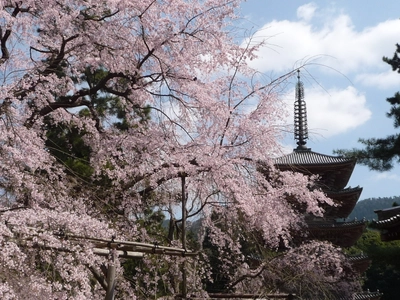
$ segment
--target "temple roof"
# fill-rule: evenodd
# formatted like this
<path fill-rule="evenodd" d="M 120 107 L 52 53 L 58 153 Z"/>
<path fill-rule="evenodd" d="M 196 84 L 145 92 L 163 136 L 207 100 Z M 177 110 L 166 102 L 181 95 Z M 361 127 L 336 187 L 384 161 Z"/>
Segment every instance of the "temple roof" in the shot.
<path fill-rule="evenodd" d="M 357 261 L 370 260 L 368 256 L 364 254 L 359 254 L 357 255 L 351 255 L 347 256 L 347 259 L 351 262 Z"/>
<path fill-rule="evenodd" d="M 390 218 L 377 221 L 374 223 L 374 227 L 379 229 L 390 228 L 399 226 L 400 229 L 400 214 L 397 214 L 397 215 L 390 217 Z"/>
<path fill-rule="evenodd" d="M 400 206 L 396 206 L 396 207 L 387 208 L 385 209 L 375 210 L 374 212 L 378 215 L 378 219 L 379 221 L 388 219 L 395 216 L 400 215 Z"/>
<path fill-rule="evenodd" d="M 377 300 L 379 299 L 384 295 L 378 291 L 374 292 L 370 292 L 368 291 L 366 292 L 365 292 L 353 294 L 351 299 L 347 298 L 340 298 L 337 300 Z"/>
<path fill-rule="evenodd" d="M 366 221 L 352 221 L 354 222 L 332 223 L 320 223 L 316 222 L 308 224 L 308 230 L 310 234 L 310 237 L 320 240 L 325 240 L 329 241 L 338 246 L 343 247 L 350 247 L 354 245 L 356 241 L 360 238 L 366 227 Z"/>
<path fill-rule="evenodd" d="M 349 187 L 341 190 L 335 191 L 325 191 L 329 196 L 330 198 L 335 199 L 341 198 L 345 199 L 349 196 L 355 194 L 359 194 L 362 192 L 363 188 L 359 186 L 355 187 Z"/>
<path fill-rule="evenodd" d="M 346 228 L 344 229 L 353 228 L 354 228 L 367 225 L 366 224 L 366 221 L 362 220 L 363 221 L 360 221 L 342 222 L 332 223 L 314 222 L 308 225 L 311 228 L 330 229 L 334 230 Z"/>
<path fill-rule="evenodd" d="M 314 166 L 329 165 L 355 165 L 355 160 L 353 159 L 346 158 L 339 156 L 333 156 L 322 154 L 315 152 L 311 151 L 311 149 L 301 150 L 296 149 L 291 153 L 275 159 L 275 165 L 310 165 Z"/>
<path fill-rule="evenodd" d="M 364 273 L 369 267 L 371 263 L 371 259 L 366 255 L 362 254 L 358 254 L 360 255 L 347 256 L 347 258 L 351 264 L 353 269 L 354 270 L 355 270 L 360 274 Z"/>
<path fill-rule="evenodd" d="M 325 211 L 325 216 L 334 216 L 337 218 L 346 218 L 350 215 L 354 208 L 360 196 L 363 189 L 360 187 L 356 187 L 354 188 L 350 187 L 339 191 L 325 191 L 328 197 L 334 200 L 337 206 L 330 206 L 324 207 Z"/>
<path fill-rule="evenodd" d="M 374 211 L 378 214 L 378 221 L 372 222 L 370 226 L 379 230 L 382 241 L 387 241 L 400 240 L 400 207 L 395 207 L 387 209 Z"/>
<path fill-rule="evenodd" d="M 381 210 L 375 210 L 378 216 L 378 221 L 373 221 L 370 226 L 379 230 L 380 232 L 381 240 L 384 241 L 400 240 L 400 206 L 390 208 Z"/>
<path fill-rule="evenodd" d="M 282 171 L 290 171 L 299 172 L 308 175 L 320 175 L 320 184 L 322 189 L 341 190 L 347 185 L 356 163 L 356 160 L 337 156 L 326 155 L 311 151 L 311 149 L 303 150 L 296 149 L 291 153 L 274 159 L 274 163 L 277 168 Z"/>

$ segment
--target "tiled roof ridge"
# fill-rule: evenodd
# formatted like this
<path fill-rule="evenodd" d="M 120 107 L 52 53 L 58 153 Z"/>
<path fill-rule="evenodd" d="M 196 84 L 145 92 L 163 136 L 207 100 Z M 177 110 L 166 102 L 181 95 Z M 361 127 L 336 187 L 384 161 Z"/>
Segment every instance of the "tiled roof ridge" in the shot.
<path fill-rule="evenodd" d="M 400 222 L 400 214 L 398 214 L 396 215 L 391 217 L 383 220 L 375 221 L 374 224 L 377 227 L 385 226 L 389 225 L 393 225 Z"/>
<path fill-rule="evenodd" d="M 381 297 L 383 294 L 379 292 L 379 290 L 375 291 L 377 292 L 371 292 L 367 291 L 359 293 L 354 294 L 352 298 L 350 299 L 345 299 L 348 300 L 367 300 L 372 298 Z"/>
<path fill-rule="evenodd" d="M 329 194 L 339 194 L 353 192 L 357 192 L 363 189 L 362 187 L 358 186 L 354 187 L 347 187 L 343 189 L 339 190 L 326 190 L 325 192 Z"/>
<path fill-rule="evenodd" d="M 359 254 L 353 255 L 347 255 L 346 258 L 350 261 L 357 261 L 362 260 L 369 259 L 368 255 L 367 255 L 363 253 Z"/>
<path fill-rule="evenodd" d="M 317 228 L 315 227 L 332 228 L 351 227 L 353 226 L 366 225 L 366 221 L 364 220 L 360 220 L 362 221 L 351 221 L 347 222 L 331 223 L 319 223 L 317 222 L 309 224 L 308 227 Z"/>
<path fill-rule="evenodd" d="M 320 153 L 309 150 L 298 150 L 296 149 L 291 153 L 274 159 L 276 165 L 281 165 L 285 164 L 288 165 L 305 165 L 322 164 L 320 163 L 327 164 L 346 164 L 355 163 L 356 160 L 351 158 L 346 158 L 342 156 L 334 156 Z"/>

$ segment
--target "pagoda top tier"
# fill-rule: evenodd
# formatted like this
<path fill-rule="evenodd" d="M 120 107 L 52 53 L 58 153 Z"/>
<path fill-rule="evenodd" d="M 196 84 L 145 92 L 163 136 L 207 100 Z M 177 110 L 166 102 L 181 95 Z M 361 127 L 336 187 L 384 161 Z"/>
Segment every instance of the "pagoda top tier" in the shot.
<path fill-rule="evenodd" d="M 302 173 L 306 175 L 320 175 L 321 189 L 326 190 L 337 191 L 343 189 L 347 184 L 354 169 L 356 163 L 356 159 L 345 158 L 341 156 L 334 156 L 322 154 L 312 151 L 307 147 L 306 142 L 308 138 L 308 131 L 306 105 L 304 98 L 304 89 L 303 84 L 300 79 L 300 70 L 298 70 L 298 80 L 296 84 L 296 92 L 294 106 L 294 138 L 297 142 L 297 146 L 292 153 L 285 155 L 274 160 L 274 165 L 282 171 L 293 171 Z"/>
<path fill-rule="evenodd" d="M 320 182 L 325 185 L 328 189 L 335 190 L 340 190 L 346 187 L 347 183 L 348 183 L 355 166 L 357 160 L 338 156 L 333 156 L 322 154 L 309 150 L 300 150 L 296 149 L 291 153 L 275 159 L 274 163 L 277 168 L 282 171 L 290 171 L 299 172 L 308 175 L 320 175 L 321 179 Z"/>

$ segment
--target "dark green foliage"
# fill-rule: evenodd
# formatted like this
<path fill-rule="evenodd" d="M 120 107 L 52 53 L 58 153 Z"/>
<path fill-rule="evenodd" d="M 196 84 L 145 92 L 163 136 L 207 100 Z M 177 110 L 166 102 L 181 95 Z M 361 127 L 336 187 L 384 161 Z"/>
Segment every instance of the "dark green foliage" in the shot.
<path fill-rule="evenodd" d="M 368 255 L 371 260 L 371 266 L 366 272 L 363 288 L 372 291 L 379 290 L 383 295 L 381 300 L 388 300 L 397 299 L 399 294 L 400 278 L 400 241 L 384 242 L 380 241 L 380 235 L 378 231 L 367 230 L 351 250 L 354 253 L 362 252 Z"/>
<path fill-rule="evenodd" d="M 139 231 L 142 227 L 145 229 L 147 234 L 155 241 L 159 241 L 163 239 L 166 243 L 167 229 L 163 225 L 165 220 L 165 216 L 163 212 L 154 208 L 155 207 L 148 206 L 143 208 L 143 213 L 140 215 L 135 214 L 135 219 L 137 219 L 136 226 L 137 224 Z"/>
<path fill-rule="evenodd" d="M 211 281 L 207 279 L 204 280 L 205 290 L 210 293 L 217 293 L 226 292 L 229 288 L 228 283 L 229 285 L 229 277 L 227 273 L 221 271 L 222 263 L 219 257 L 219 250 L 210 240 L 207 235 L 203 243 L 203 251 L 207 258 L 208 257 L 211 268 L 212 273 L 211 274 Z"/>
<path fill-rule="evenodd" d="M 84 188 L 91 205 L 113 220 L 124 215 L 124 211 L 120 206 L 122 197 L 116 196 L 114 200 L 106 203 L 101 201 L 108 192 L 113 183 L 107 174 L 106 169 L 112 169 L 113 165 L 108 162 L 104 164 L 104 172 L 95 176 L 89 159 L 92 155 L 91 134 L 85 127 L 79 127 L 73 118 L 66 120 L 53 118 L 51 113 L 44 118 L 44 128 L 46 132 L 46 146 L 48 150 L 62 166 L 72 185 L 71 193 L 80 193 Z M 124 97 L 119 96 L 117 92 L 101 84 L 110 73 L 102 68 L 94 69 L 88 67 L 80 78 L 70 78 L 77 84 L 83 86 L 84 95 L 81 106 L 74 109 L 80 108 L 70 113 L 77 114 L 81 118 L 89 118 L 95 120 L 97 130 L 102 131 L 106 128 L 113 127 L 121 131 L 129 130 L 134 131 L 138 123 L 145 124 L 150 118 L 150 108 L 146 107 L 142 108 L 129 106 Z M 68 103 L 72 96 L 66 95 L 55 99 L 61 104 Z M 122 78 L 114 87 L 124 89 L 127 83 Z M 60 71 L 57 76 L 68 76 Z"/>
<path fill-rule="evenodd" d="M 120 130 L 126 130 L 133 126 L 128 120 L 127 110 L 125 108 L 123 102 L 120 97 L 113 95 L 117 92 L 105 87 L 94 93 L 90 93 L 90 102 L 93 106 L 98 117 L 102 119 L 108 116 L 113 116 L 116 120 L 111 124 Z M 89 91 L 94 90 L 96 86 L 98 86 L 101 81 L 109 75 L 109 72 L 103 69 L 97 69 L 93 71 L 88 67 L 80 80 L 86 83 Z M 142 108 L 138 107 L 134 107 L 134 109 L 130 118 L 135 119 L 142 123 L 149 119 L 150 108 L 146 107 Z M 128 83 L 121 79 L 120 78 L 118 83 L 116 86 L 122 89 L 126 89 Z M 90 108 L 86 108 L 80 111 L 81 116 L 82 115 L 94 113 L 88 109 Z"/>
<path fill-rule="evenodd" d="M 383 61 L 384 61 L 390 65 L 392 66 L 392 70 L 397 72 L 400 73 L 400 60 L 398 56 L 399 53 L 400 55 L 400 45 L 398 44 L 396 44 L 396 51 L 392 59 L 386 58 L 388 57 L 383 57 Z"/>
<path fill-rule="evenodd" d="M 89 162 L 89 158 L 92 150 L 89 144 L 85 140 L 91 140 L 84 129 L 78 127 L 72 123 L 56 122 L 51 117 L 47 117 L 44 121 L 47 132 L 46 146 L 56 159 L 64 165 L 67 174 L 76 176 L 81 179 L 88 180 L 92 175 L 93 171 Z M 95 116 L 99 123 L 99 127 L 104 126 L 113 126 L 120 130 L 127 130 L 134 127 L 133 123 L 128 120 L 128 117 L 122 100 L 108 91 L 106 87 L 86 96 L 90 106 L 81 109 L 78 113 L 81 117 L 96 115 Z M 107 70 L 101 69 L 92 70 L 88 67 L 80 79 L 71 78 L 76 82 L 87 87 L 89 91 L 93 89 L 109 74 Z M 133 119 L 144 124 L 149 118 L 150 110 L 149 106 L 144 108 L 136 108 L 129 117 L 131 121 Z M 108 124 L 100 124 L 106 116 L 112 117 L 114 123 Z M 67 76 L 60 71 L 58 76 Z M 127 84 L 121 81 L 120 86 Z M 66 96 L 62 99 L 58 101 L 65 101 Z"/>
<path fill-rule="evenodd" d="M 349 150 L 343 149 L 333 151 L 337 154 L 358 159 L 358 163 L 368 166 L 371 170 L 386 171 L 392 169 L 395 163 L 400 163 L 400 134 L 395 133 L 384 138 L 377 138 L 361 139 L 358 141 L 364 145 L 364 149 L 360 149 L 354 148 Z M 395 128 L 400 127 L 400 94 L 398 91 L 394 96 L 387 99 L 391 106 L 387 116 L 393 119 Z M 393 71 L 400 73 L 400 60 L 398 56 L 400 53 L 400 46 L 398 43 L 393 58 L 383 57 L 383 61 L 392 66 Z"/>
<path fill-rule="evenodd" d="M 91 148 L 84 143 L 83 137 L 86 133 L 74 126 L 59 124 L 53 125 L 47 120 L 47 135 L 46 146 L 56 159 L 65 166 L 65 169 L 68 174 L 76 176 L 87 181 L 91 176 L 93 171 L 89 163 L 89 159 L 91 152 Z"/>

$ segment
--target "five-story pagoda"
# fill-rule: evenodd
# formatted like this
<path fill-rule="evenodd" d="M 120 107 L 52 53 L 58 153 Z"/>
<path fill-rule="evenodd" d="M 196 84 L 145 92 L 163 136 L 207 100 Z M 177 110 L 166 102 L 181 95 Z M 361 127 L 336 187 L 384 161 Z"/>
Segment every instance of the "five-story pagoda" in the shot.
<path fill-rule="evenodd" d="M 346 187 L 356 164 L 356 160 L 351 158 L 346 158 L 339 156 L 332 156 L 318 153 L 313 151 L 307 147 L 308 131 L 306 104 L 304 98 L 304 89 L 303 84 L 300 80 L 300 71 L 298 71 L 298 81 L 296 85 L 296 90 L 294 116 L 294 137 L 297 142 L 297 147 L 289 154 L 275 159 L 275 166 L 282 171 L 289 171 L 298 172 L 308 175 L 317 175 L 319 178 L 317 185 L 336 205 L 323 207 L 325 210 L 323 217 L 310 216 L 306 216 L 306 220 L 308 227 L 308 238 L 311 239 L 328 241 L 335 245 L 344 248 L 352 247 L 359 238 L 360 238 L 366 227 L 366 222 L 363 220 L 359 221 L 355 220 L 350 222 L 345 221 L 354 208 L 359 198 L 362 191 L 362 187 Z M 362 273 L 368 268 L 370 261 L 365 255 L 358 255 L 360 256 L 348 258 L 354 270 Z M 381 294 L 378 292 L 372 293 L 367 292 L 354 295 L 354 299 L 380 299 Z"/>
<path fill-rule="evenodd" d="M 362 221 L 344 222 L 355 206 L 359 198 L 362 191 L 362 187 L 346 187 L 348 183 L 356 163 L 355 159 L 327 155 L 318 153 L 313 151 L 307 147 L 306 142 L 308 138 L 308 132 L 306 106 L 304 99 L 304 87 L 298 74 L 298 81 L 296 85 L 296 94 L 294 118 L 294 135 L 298 146 L 289 154 L 275 159 L 275 166 L 282 171 L 289 171 L 298 172 L 308 175 L 319 175 L 318 185 L 326 194 L 330 198 L 335 202 L 336 206 L 327 206 L 323 217 L 308 216 L 306 217 L 309 233 L 309 238 L 329 241 L 338 246 L 343 247 L 351 247 L 358 239 L 362 234 L 366 226 L 366 222 Z"/>

